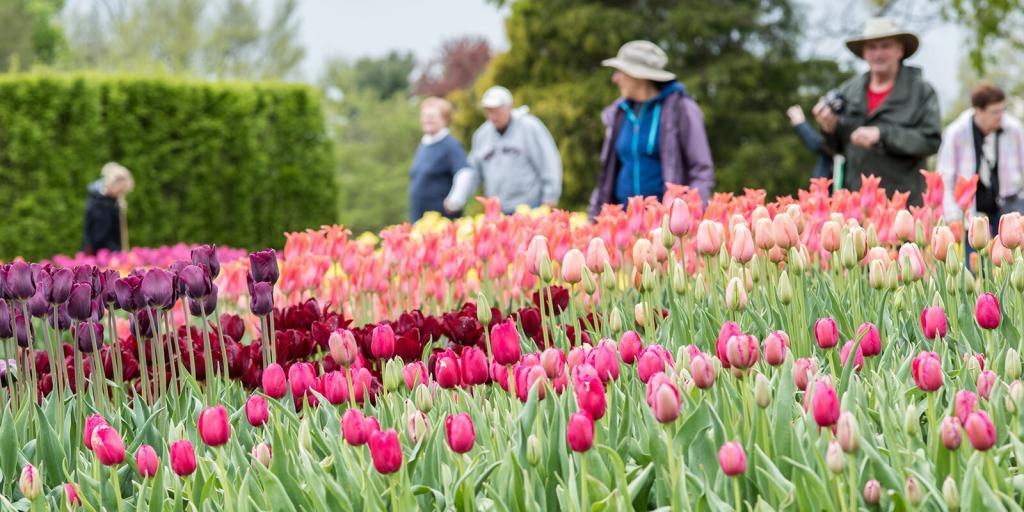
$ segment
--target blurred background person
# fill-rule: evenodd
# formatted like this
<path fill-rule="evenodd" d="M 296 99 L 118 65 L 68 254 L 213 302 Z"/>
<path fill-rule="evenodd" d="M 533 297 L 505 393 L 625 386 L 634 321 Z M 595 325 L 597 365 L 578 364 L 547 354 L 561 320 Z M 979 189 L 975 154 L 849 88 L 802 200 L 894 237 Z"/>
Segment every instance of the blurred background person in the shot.
<path fill-rule="evenodd" d="M 802 107 L 798 105 L 788 107 L 786 113 L 797 135 L 806 148 L 816 156 L 816 163 L 811 176 L 813 178 L 833 178 L 833 156 L 826 145 L 823 136 L 807 122 Z"/>
<path fill-rule="evenodd" d="M 451 188 L 455 174 L 467 165 L 467 157 L 462 145 L 449 131 L 448 127 L 451 121 L 452 107 L 451 103 L 441 98 L 429 97 L 422 101 L 420 113 L 420 123 L 424 134 L 418 147 L 410 171 L 409 200 L 409 222 L 416 222 L 426 211 L 436 211 L 449 218 L 461 216 L 461 209 L 449 212 L 444 209 L 444 200 Z"/>
<path fill-rule="evenodd" d="M 119 251 L 128 249 L 128 238 L 126 212 L 127 208 L 126 195 L 134 189 L 134 182 L 131 172 L 123 166 L 115 162 L 109 162 L 101 170 L 101 178 L 89 184 L 87 188 L 87 197 L 84 217 L 82 251 L 89 255 L 93 255 L 100 250 Z"/>

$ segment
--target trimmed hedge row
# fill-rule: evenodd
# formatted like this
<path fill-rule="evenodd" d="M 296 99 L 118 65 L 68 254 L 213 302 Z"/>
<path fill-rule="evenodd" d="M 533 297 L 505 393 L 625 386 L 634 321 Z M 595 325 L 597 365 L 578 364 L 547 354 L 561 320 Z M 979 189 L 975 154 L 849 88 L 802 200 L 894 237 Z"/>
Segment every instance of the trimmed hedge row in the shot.
<path fill-rule="evenodd" d="M 31 259 L 74 253 L 80 249 L 86 188 L 107 161 L 118 161 L 133 172 L 137 187 L 128 197 L 129 240 L 133 246 L 155 246 L 177 242 L 222 244 L 241 248 L 282 247 L 284 232 L 335 222 L 336 187 L 331 148 L 325 129 L 317 91 L 307 86 L 273 83 L 210 83 L 178 79 L 83 74 L 67 75 L 42 73 L 0 76 L 0 260 L 21 256 Z"/>

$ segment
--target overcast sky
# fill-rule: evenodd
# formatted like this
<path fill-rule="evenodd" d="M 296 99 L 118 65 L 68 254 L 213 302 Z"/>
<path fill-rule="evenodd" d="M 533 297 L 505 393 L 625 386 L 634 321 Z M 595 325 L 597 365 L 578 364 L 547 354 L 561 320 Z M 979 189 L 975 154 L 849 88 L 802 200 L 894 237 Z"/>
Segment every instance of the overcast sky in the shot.
<path fill-rule="evenodd" d="M 508 47 L 503 20 L 508 10 L 501 11 L 482 0 L 301 0 L 299 10 L 302 26 L 302 38 L 308 52 L 303 68 L 306 79 L 317 79 L 325 58 L 333 56 L 357 57 L 381 55 L 392 49 L 412 50 L 421 61 L 430 57 L 445 39 L 463 35 L 482 35 L 499 51 Z M 963 53 L 963 35 L 955 26 L 935 24 L 922 34 L 921 48 L 909 63 L 922 67 L 926 78 L 937 88 L 944 110 L 948 109 L 959 92 L 957 69 Z M 807 55 L 838 58 L 850 63 L 856 61 L 844 46 L 841 37 L 814 45 L 806 44 L 804 50 Z M 806 19 L 813 24 L 826 23 L 838 13 L 828 11 L 828 2 L 797 1 L 808 9 Z M 685 83 L 685 69 L 680 72 Z M 269 3 L 276 0 L 261 0 Z"/>

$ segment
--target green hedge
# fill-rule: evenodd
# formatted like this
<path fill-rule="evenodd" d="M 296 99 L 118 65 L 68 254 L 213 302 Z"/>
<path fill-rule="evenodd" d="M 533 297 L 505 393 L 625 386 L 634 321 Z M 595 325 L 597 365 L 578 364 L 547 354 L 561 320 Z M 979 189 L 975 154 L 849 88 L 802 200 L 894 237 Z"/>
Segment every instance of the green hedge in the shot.
<path fill-rule="evenodd" d="M 152 246 L 178 242 L 219 244 L 243 248 L 284 245 L 282 233 L 334 222 L 336 187 L 330 145 L 325 132 L 318 91 L 306 86 L 272 83 L 210 83 L 162 77 L 150 78 L 88 74 L 62 75 L 50 73 L 0 76 L 0 260 L 20 256 L 35 259 L 76 252 L 80 248 L 86 185 L 99 177 L 100 168 L 106 161 L 119 161 L 134 173 L 137 188 L 128 196 L 130 241 L 133 246 Z"/>

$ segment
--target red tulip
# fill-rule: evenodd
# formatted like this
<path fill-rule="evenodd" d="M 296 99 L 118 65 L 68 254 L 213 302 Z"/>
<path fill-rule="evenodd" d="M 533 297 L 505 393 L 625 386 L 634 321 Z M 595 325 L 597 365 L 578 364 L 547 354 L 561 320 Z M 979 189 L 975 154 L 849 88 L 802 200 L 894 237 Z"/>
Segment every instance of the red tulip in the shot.
<path fill-rule="evenodd" d="M 570 417 L 566 429 L 566 438 L 569 445 L 572 450 L 578 452 L 586 452 L 592 447 L 594 436 L 594 420 L 586 411 L 573 413 Z"/>
<path fill-rule="evenodd" d="M 247 419 L 251 426 L 258 427 L 263 425 L 268 421 L 269 415 L 266 399 L 259 395 L 253 395 L 247 400 L 245 408 Z"/>
<path fill-rule="evenodd" d="M 987 412 L 979 410 L 970 414 L 967 421 L 964 425 L 964 429 L 973 448 L 980 451 L 985 451 L 991 448 L 995 444 L 996 438 L 996 432 L 995 427 L 990 417 Z"/>
<path fill-rule="evenodd" d="M 315 389 L 317 382 L 316 370 L 310 363 L 300 362 L 292 365 L 288 371 L 288 382 L 294 399 L 299 400 L 307 394 L 310 389 Z"/>
<path fill-rule="evenodd" d="M 373 328 L 371 340 L 371 352 L 374 357 L 378 359 L 388 359 L 394 356 L 395 348 L 395 334 L 392 328 L 389 324 L 380 324 Z"/>
<path fill-rule="evenodd" d="M 823 349 L 828 349 L 834 347 L 838 344 L 839 338 L 838 330 L 835 320 L 829 317 L 819 319 L 815 322 L 814 329 L 814 334 L 818 345 Z"/>
<path fill-rule="evenodd" d="M 779 366 L 784 362 L 789 343 L 788 335 L 784 331 L 778 330 L 769 334 L 763 341 L 765 362 L 772 366 Z"/>
<path fill-rule="evenodd" d="M 840 414 L 840 405 L 838 397 L 834 388 L 828 380 L 824 379 L 819 379 L 815 384 L 812 401 L 813 413 L 814 418 L 819 427 L 828 427 L 836 423 Z"/>
<path fill-rule="evenodd" d="M 447 353 L 436 360 L 435 368 L 435 380 L 440 387 L 447 389 L 454 388 L 460 384 L 461 375 L 459 363 L 453 353 Z"/>
<path fill-rule="evenodd" d="M 278 363 L 273 363 L 263 370 L 261 381 L 262 386 L 265 393 L 272 398 L 279 399 L 285 396 L 287 392 L 287 383 L 285 373 L 282 367 Z"/>
<path fill-rule="evenodd" d="M 207 407 L 200 413 L 198 421 L 198 430 L 203 443 L 208 446 L 215 447 L 226 444 L 230 436 L 230 425 L 227 412 L 224 406 Z"/>
<path fill-rule="evenodd" d="M 737 442 L 727 442 L 719 449 L 718 456 L 720 466 L 724 474 L 728 476 L 736 476 L 744 473 L 746 469 L 746 457 L 743 447 Z"/>
<path fill-rule="evenodd" d="M 371 432 L 365 417 L 359 409 L 349 408 L 342 417 L 342 430 L 345 441 L 352 446 L 360 446 L 366 443 Z"/>
<path fill-rule="evenodd" d="M 93 450 L 101 464 L 108 466 L 118 465 L 124 461 L 125 455 L 125 446 L 120 436 L 115 429 L 106 425 L 100 425 L 93 430 L 92 439 Z"/>
<path fill-rule="evenodd" d="M 83 443 L 87 448 L 91 450 L 93 449 L 92 442 L 92 437 L 94 430 L 98 427 L 108 425 L 104 417 L 98 414 L 93 414 L 86 419 L 83 435 Z"/>
<path fill-rule="evenodd" d="M 577 405 L 582 410 L 587 412 L 593 419 L 599 419 L 604 416 L 606 409 L 606 396 L 604 387 L 600 379 L 594 376 L 586 375 L 574 380 L 574 387 Z"/>
<path fill-rule="evenodd" d="M 383 432 L 378 431 L 373 433 L 370 437 L 368 441 L 370 452 L 374 466 L 380 474 L 388 474 L 396 472 L 400 467 L 402 463 L 402 451 L 399 439 L 397 433 L 393 428 Z"/>
<path fill-rule="evenodd" d="M 856 342 L 852 340 L 850 340 L 845 343 L 841 349 L 841 358 L 842 366 L 846 367 L 851 352 Z M 855 371 L 859 372 L 863 365 L 864 355 L 861 347 L 858 345 L 854 354 L 853 363 L 853 367 Z"/>
<path fill-rule="evenodd" d="M 157 472 L 159 464 L 159 459 L 153 447 L 147 444 L 142 444 L 136 452 L 135 457 L 136 464 L 139 474 L 144 478 L 149 478 L 155 476 Z"/>
<path fill-rule="evenodd" d="M 976 302 L 975 317 L 977 323 L 981 328 L 989 330 L 999 327 L 1001 316 L 999 300 L 991 293 L 984 293 L 978 297 Z"/>
<path fill-rule="evenodd" d="M 627 331 L 622 334 L 619 343 L 619 350 L 622 361 L 627 364 L 633 364 L 643 348 L 643 344 L 639 334 L 634 331 Z"/>
<path fill-rule="evenodd" d="M 488 377 L 488 364 L 487 357 L 483 350 L 477 347 L 467 347 L 462 352 L 459 365 L 461 367 L 462 381 L 465 385 L 474 385 L 487 383 Z"/>
<path fill-rule="evenodd" d="M 494 359 L 498 364 L 505 365 L 510 365 L 519 361 L 521 355 L 520 342 L 520 337 L 515 324 L 514 320 L 510 319 L 508 321 L 496 324 L 491 331 L 491 343 Z"/>
<path fill-rule="evenodd" d="M 187 440 L 179 440 L 171 445 L 169 450 L 171 467 L 173 472 L 179 476 L 184 477 L 191 475 L 196 470 L 196 461 L 194 448 L 191 442 Z"/>
<path fill-rule="evenodd" d="M 941 307 L 937 306 L 923 308 L 920 319 L 922 330 L 926 338 L 933 339 L 937 337 L 944 338 L 947 332 L 947 318 L 945 313 Z"/>
<path fill-rule="evenodd" d="M 997 379 L 996 373 L 990 370 L 984 370 L 979 373 L 976 383 L 976 386 L 978 391 L 978 395 L 987 400 Z"/>
<path fill-rule="evenodd" d="M 934 391 L 940 388 L 943 383 L 943 377 L 941 363 L 938 354 L 931 352 L 922 352 L 912 360 L 911 372 L 916 385 L 924 392 Z"/>
<path fill-rule="evenodd" d="M 872 357 L 880 354 L 882 349 L 881 344 L 880 334 L 876 326 L 869 322 L 865 322 L 857 329 L 857 336 L 861 338 L 860 349 L 864 357 Z"/>
<path fill-rule="evenodd" d="M 348 384 L 346 374 L 342 371 L 334 371 L 325 373 L 322 377 L 321 382 L 324 397 L 333 405 L 337 405 L 345 403 L 349 399 Z"/>
<path fill-rule="evenodd" d="M 457 453 L 465 453 L 469 451 L 473 448 L 475 440 L 475 431 L 473 421 L 469 414 L 464 412 L 459 414 L 452 414 L 447 416 L 445 424 L 447 441 L 451 450 Z"/>

